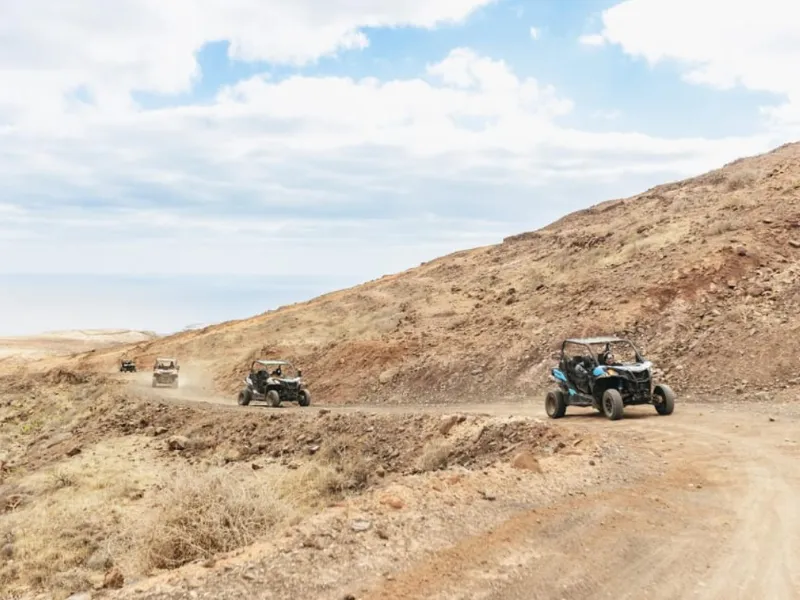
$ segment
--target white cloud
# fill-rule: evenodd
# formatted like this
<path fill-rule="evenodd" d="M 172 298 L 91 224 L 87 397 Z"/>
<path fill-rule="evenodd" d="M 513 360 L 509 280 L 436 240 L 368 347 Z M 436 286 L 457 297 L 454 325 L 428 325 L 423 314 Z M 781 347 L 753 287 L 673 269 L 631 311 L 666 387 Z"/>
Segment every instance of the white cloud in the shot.
<path fill-rule="evenodd" d="M 603 28 L 601 33 L 587 37 L 591 42 L 617 44 L 628 54 L 643 58 L 653 65 L 670 59 L 679 62 L 685 68 L 685 79 L 690 83 L 724 89 L 740 86 L 752 90 L 774 93 L 786 97 L 786 103 L 777 109 L 766 111 L 777 119 L 800 126 L 800 78 L 794 76 L 800 63 L 800 4 L 793 0 L 761 0 L 757 2 L 731 2 L 727 0 L 626 0 L 606 10 L 602 15 Z"/>
<path fill-rule="evenodd" d="M 28 0 L 24 2 L 4 2 L 0 27 L 0 111 L 22 113 L 32 104 L 36 111 L 58 112 L 69 102 L 62 95 L 83 87 L 103 106 L 111 110 L 131 109 L 128 93 L 133 90 L 170 94 L 186 91 L 201 75 L 195 53 L 210 41 L 229 41 L 229 56 L 236 60 L 303 64 L 344 50 L 364 48 L 369 42 L 362 28 L 405 26 L 431 28 L 441 24 L 460 22 L 481 7 L 496 0 L 417 0 L 363 3 L 346 0 L 171 0 L 167 2 L 152 0 L 70 0 Z"/>
<path fill-rule="evenodd" d="M 592 34 L 587 34 L 579 37 L 579 42 L 584 45 L 593 46 L 600 46 L 605 44 L 606 40 L 602 35 Z"/>
<path fill-rule="evenodd" d="M 599 119 L 608 120 L 610 121 L 619 119 L 622 115 L 621 111 L 614 109 L 609 110 L 596 110 L 592 112 L 592 117 Z"/>
<path fill-rule="evenodd" d="M 463 19 L 492 0 L 410 0 L 400 3 L 360 3 L 349 0 L 280 2 L 201 0 L 121 0 L 117 3 L 35 1 L 10 3 L 0 23 L 0 218 L 0 256 L 16 256 L 0 263 L 0 271 L 170 272 L 351 273 L 357 268 L 365 277 L 401 268 L 444 252 L 498 240 L 503 235 L 539 225 L 590 202 L 634 191 L 668 177 L 697 172 L 774 145 L 774 138 L 664 139 L 633 132 L 590 132 L 564 125 L 577 105 L 547 83 L 517 75 L 509 64 L 460 47 L 436 58 L 416 77 L 386 81 L 335 76 L 292 76 L 280 80 L 262 74 L 225 86 L 209 102 L 145 110 L 131 99 L 133 89 L 176 95 L 202 76 L 194 52 L 212 40 L 230 40 L 233 58 L 298 63 L 368 43 L 362 27 L 381 25 L 428 27 Z"/>
<path fill-rule="evenodd" d="M 539 38 L 540 34 L 540 30 L 537 28 L 532 26 L 529 31 L 530 35 L 530 36 L 533 40 L 537 40 Z"/>

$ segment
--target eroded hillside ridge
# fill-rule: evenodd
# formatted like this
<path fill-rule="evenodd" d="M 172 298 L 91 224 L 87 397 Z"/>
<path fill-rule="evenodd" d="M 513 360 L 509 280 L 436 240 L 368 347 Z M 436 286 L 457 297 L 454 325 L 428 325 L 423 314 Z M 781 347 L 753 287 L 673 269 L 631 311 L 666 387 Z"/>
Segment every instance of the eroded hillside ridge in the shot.
<path fill-rule="evenodd" d="M 796 369 L 799 287 L 797 259 L 800 249 L 800 144 L 790 144 L 759 156 L 739 160 L 720 169 L 684 181 L 658 186 L 631 198 L 606 202 L 567 216 L 537 231 L 510 237 L 497 245 L 459 252 L 395 275 L 250 318 L 139 344 L 126 352 L 146 365 L 157 355 L 178 355 L 184 364 L 203 360 L 221 393 L 234 394 L 252 357 L 288 358 L 300 365 L 317 400 L 329 403 L 362 402 L 443 402 L 490 401 L 539 395 L 546 385 L 553 354 L 563 337 L 604 333 L 630 336 L 657 365 L 663 377 L 680 392 L 710 393 L 739 388 L 767 390 L 797 383 Z M 121 353 L 116 350 L 75 357 L 76 366 L 112 368 Z"/>

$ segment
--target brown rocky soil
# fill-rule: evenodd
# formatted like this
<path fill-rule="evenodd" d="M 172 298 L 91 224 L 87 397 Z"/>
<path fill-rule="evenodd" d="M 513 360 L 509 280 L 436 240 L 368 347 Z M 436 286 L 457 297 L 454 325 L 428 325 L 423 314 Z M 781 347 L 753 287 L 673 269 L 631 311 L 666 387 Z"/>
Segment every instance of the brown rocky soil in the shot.
<path fill-rule="evenodd" d="M 609 332 L 629 336 L 639 343 L 680 393 L 714 393 L 756 389 L 770 391 L 799 383 L 796 368 L 800 299 L 800 144 L 790 144 L 764 155 L 743 159 L 702 176 L 656 187 L 632 198 L 610 201 L 570 215 L 538 231 L 513 236 L 497 245 L 452 254 L 408 271 L 251 318 L 71 359 L 72 367 L 113 369 L 123 351 L 148 366 L 156 355 L 176 355 L 187 365 L 203 360 L 218 392 L 231 395 L 254 357 L 289 358 L 304 370 L 317 400 L 329 403 L 418 403 L 464 401 L 487 402 L 540 392 L 559 341 L 565 337 Z"/>
<path fill-rule="evenodd" d="M 314 408 L 303 411 L 282 411 L 180 402 L 159 394 L 139 395 L 120 378 L 59 368 L 44 373 L 22 371 L 0 378 L 0 536 L 4 555 L 0 561 L 0 598 L 63 598 L 76 593 L 102 594 L 189 564 L 188 569 L 226 557 L 275 536 L 303 549 L 333 547 L 349 556 L 347 539 L 369 530 L 368 538 L 381 545 L 385 561 L 393 561 L 387 535 L 427 545 L 424 503 L 445 518 L 526 492 L 525 485 L 570 466 L 569 474 L 552 489 L 579 489 L 598 479 L 624 452 L 618 445 L 600 436 L 556 430 L 540 420 L 469 413 L 436 414 L 341 412 Z M 299 589 L 305 578 L 285 582 L 289 589 Z"/>
<path fill-rule="evenodd" d="M 571 409 L 561 422 L 542 421 L 542 403 L 410 407 L 392 406 L 271 409 L 190 401 L 160 389 L 146 394 L 116 378 L 61 369 L 43 373 L 18 373 L 0 380 L 0 598 L 19 600 L 135 600 L 290 598 L 494 599 L 563 598 L 796 598 L 800 592 L 797 514 L 800 405 L 790 392 L 781 392 L 777 401 L 679 404 L 675 415 L 660 418 L 651 407 L 629 408 L 623 421 L 610 422 L 588 410 Z"/>

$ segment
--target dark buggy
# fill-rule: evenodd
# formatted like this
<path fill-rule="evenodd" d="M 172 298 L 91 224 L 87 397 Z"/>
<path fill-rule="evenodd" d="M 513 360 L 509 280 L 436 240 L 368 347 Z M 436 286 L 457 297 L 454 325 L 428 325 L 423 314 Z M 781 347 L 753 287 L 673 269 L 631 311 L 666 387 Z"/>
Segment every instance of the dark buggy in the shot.
<path fill-rule="evenodd" d="M 238 394 L 238 405 L 248 406 L 253 400 L 269 402 L 273 407 L 279 407 L 282 402 L 297 402 L 299 406 L 310 406 L 311 397 L 302 378 L 302 372 L 287 361 L 279 360 L 257 360 L 252 363 L 250 372 L 244 381 L 246 387 Z M 284 377 L 283 369 L 296 371 L 296 377 Z"/>
<path fill-rule="evenodd" d="M 568 406 L 591 407 L 601 412 L 609 419 L 616 420 L 622 418 L 625 406 L 652 404 L 660 415 L 671 415 L 674 409 L 675 395 L 669 386 L 662 383 L 654 384 L 652 374 L 652 363 L 644 358 L 630 340 L 613 337 L 596 337 L 581 339 L 568 339 L 563 342 L 558 367 L 551 370 L 551 375 L 559 385 L 558 389 L 548 392 L 545 404 L 546 412 L 551 419 L 563 417 Z"/>
<path fill-rule="evenodd" d="M 120 363 L 119 372 L 135 372 L 137 371 L 135 363 L 131 360 L 127 360 L 123 359 Z"/>

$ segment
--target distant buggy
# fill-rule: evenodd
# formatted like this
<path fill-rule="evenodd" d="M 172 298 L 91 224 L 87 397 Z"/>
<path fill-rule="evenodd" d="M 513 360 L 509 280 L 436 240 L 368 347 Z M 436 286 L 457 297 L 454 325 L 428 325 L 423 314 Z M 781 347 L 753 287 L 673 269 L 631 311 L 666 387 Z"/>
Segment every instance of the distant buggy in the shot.
<path fill-rule="evenodd" d="M 119 372 L 136 372 L 136 367 L 135 363 L 131 360 L 121 360 L 120 365 Z"/>
<path fill-rule="evenodd" d="M 152 385 L 153 388 L 163 385 L 167 385 L 176 389 L 179 384 L 179 372 L 180 368 L 177 359 L 173 358 L 157 358 L 153 366 Z"/>
<path fill-rule="evenodd" d="M 598 337 L 582 339 L 568 339 L 563 342 L 558 366 L 550 371 L 559 388 L 547 393 L 545 403 L 547 415 L 553 419 L 563 417 L 568 406 L 591 407 L 601 412 L 611 420 L 622 419 L 625 406 L 633 405 L 652 404 L 660 415 L 670 415 L 674 412 L 675 394 L 668 385 L 661 383 L 654 385 L 652 377 L 652 363 L 644 359 L 637 348 L 630 341 L 614 337 Z"/>
<path fill-rule="evenodd" d="M 250 372 L 244 381 L 245 386 L 238 396 L 238 405 L 248 406 L 253 400 L 269 402 L 272 407 L 279 407 L 284 402 L 297 402 L 299 406 L 310 406 L 311 397 L 302 378 L 302 372 L 287 361 L 277 360 L 257 360 L 252 363 Z M 284 370 L 292 370 L 297 372 L 295 377 L 284 376 Z"/>

